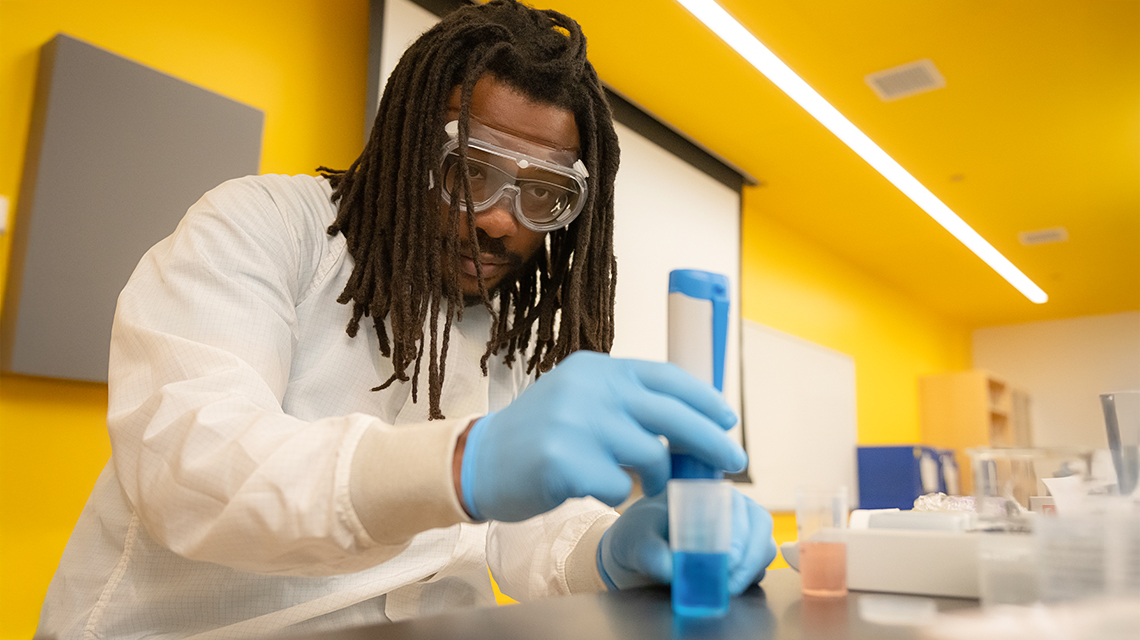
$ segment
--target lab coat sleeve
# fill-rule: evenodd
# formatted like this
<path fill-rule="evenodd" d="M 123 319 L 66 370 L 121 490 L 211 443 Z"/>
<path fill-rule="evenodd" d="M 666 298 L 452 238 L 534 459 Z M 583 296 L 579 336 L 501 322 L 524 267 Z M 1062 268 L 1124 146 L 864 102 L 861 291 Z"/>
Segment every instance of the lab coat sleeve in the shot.
<path fill-rule="evenodd" d="M 184 557 L 254 572 L 311 575 L 347 573 L 373 566 L 400 553 L 415 532 L 468 520 L 451 488 L 450 453 L 467 417 L 415 425 L 416 438 L 399 437 L 398 429 L 362 412 L 304 420 L 285 414 L 282 403 L 298 338 L 296 308 L 324 264 L 312 238 L 322 238 L 328 223 L 312 203 L 313 182 L 275 176 L 232 181 L 206 195 L 192 208 L 174 233 L 146 254 L 120 296 L 112 334 L 108 422 L 116 474 L 135 515 L 153 538 Z M 420 473 L 384 477 L 389 486 L 352 489 L 353 459 L 360 442 L 368 442 L 375 466 L 399 459 L 421 461 Z M 428 507 L 390 516 L 400 500 L 373 506 L 365 524 L 352 503 L 381 496 L 413 495 Z"/>
<path fill-rule="evenodd" d="M 616 512 L 593 498 L 570 499 L 554 510 L 518 523 L 492 522 L 488 534 L 488 564 L 502 592 L 520 602 L 549 596 L 600 591 L 606 588 L 596 568 L 597 547 L 603 534 L 618 517 Z"/>

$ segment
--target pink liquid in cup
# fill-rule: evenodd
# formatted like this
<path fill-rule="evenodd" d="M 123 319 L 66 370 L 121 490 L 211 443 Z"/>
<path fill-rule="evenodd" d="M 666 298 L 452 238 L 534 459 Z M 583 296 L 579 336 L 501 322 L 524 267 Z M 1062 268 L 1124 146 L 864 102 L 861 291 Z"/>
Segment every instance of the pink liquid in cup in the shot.
<path fill-rule="evenodd" d="M 811 596 L 836 597 L 846 595 L 846 548 L 844 542 L 801 542 L 798 546 L 799 566 L 802 582 L 802 593 Z"/>

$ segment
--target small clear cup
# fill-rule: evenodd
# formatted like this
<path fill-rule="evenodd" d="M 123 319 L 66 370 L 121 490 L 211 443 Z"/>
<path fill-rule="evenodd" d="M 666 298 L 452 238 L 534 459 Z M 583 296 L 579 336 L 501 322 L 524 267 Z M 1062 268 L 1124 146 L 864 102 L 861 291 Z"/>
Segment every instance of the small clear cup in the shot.
<path fill-rule="evenodd" d="M 844 532 L 848 516 L 846 487 L 802 487 L 797 490 L 796 501 L 796 518 L 798 537 L 799 570 L 802 581 L 802 592 L 807 596 L 836 597 L 845 596 L 847 592 L 846 577 L 846 549 Z"/>
<path fill-rule="evenodd" d="M 731 548 L 732 528 L 732 486 L 722 480 L 706 479 L 676 479 L 667 484 L 669 511 L 669 533 L 673 562 L 672 603 L 674 611 L 679 615 L 697 617 L 721 616 L 727 613 L 729 604 L 728 583 L 728 554 Z"/>

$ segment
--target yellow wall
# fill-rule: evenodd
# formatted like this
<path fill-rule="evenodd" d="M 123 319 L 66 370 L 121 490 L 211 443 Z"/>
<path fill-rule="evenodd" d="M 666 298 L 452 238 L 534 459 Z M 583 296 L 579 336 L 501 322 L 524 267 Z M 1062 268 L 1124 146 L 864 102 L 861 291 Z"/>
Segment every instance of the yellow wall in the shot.
<path fill-rule="evenodd" d="M 40 605 L 65 544 L 93 484 L 111 451 L 105 425 L 107 385 L 14 376 L 0 377 L 0 639 L 29 638 L 34 629 Z"/>
<path fill-rule="evenodd" d="M 742 236 L 742 314 L 745 318 L 852 356 L 855 360 L 858 443 L 863 444 L 917 443 L 919 436 L 917 376 L 970 368 L 970 328 L 936 313 L 855 268 L 765 215 L 763 187 L 745 191 Z"/>
<path fill-rule="evenodd" d="M 367 0 L 199 0 L 192 2 L 157 2 L 142 0 L 0 0 L 0 143 L 0 195 L 9 195 L 15 208 L 27 136 L 39 48 L 60 31 L 266 111 L 261 172 L 266 173 L 312 173 L 316 165 L 347 166 L 359 152 L 363 139 L 368 23 Z M 0 247 L 0 287 L 5 282 L 10 236 L 5 236 Z"/>
<path fill-rule="evenodd" d="M 192 2 L 158 2 L 139 0 L 0 0 L 0 195 L 8 196 L 15 211 L 31 111 L 39 48 L 60 31 L 263 110 L 266 114 L 261 171 L 265 173 L 311 173 L 319 164 L 345 168 L 358 155 L 363 138 L 368 26 L 368 0 L 196 0 Z M 63 548 L 91 487 L 111 451 L 105 429 L 106 385 L 15 376 L 0 377 L 0 640 L 31 637 L 40 604 Z M 0 301 L 8 270 L 11 234 L 0 237 Z"/>
<path fill-rule="evenodd" d="M 858 444 L 898 444 L 919 442 L 917 379 L 919 375 L 965 369 L 970 367 L 970 337 L 968 327 L 944 318 L 858 270 L 765 215 L 764 187 L 745 190 L 742 230 L 742 316 L 751 320 L 852 356 L 855 360 Z M 777 543 L 796 539 L 794 513 L 773 513 Z M 787 566 L 780 557 L 772 568 Z"/>
<path fill-rule="evenodd" d="M 367 0 L 257 0 L 168 3 L 133 0 L 0 0 L 0 151 L 0 194 L 17 199 L 39 47 L 60 30 L 264 110 L 266 119 L 262 172 L 310 173 L 316 165 L 346 166 L 357 154 L 362 138 L 367 26 Z M 744 317 L 854 356 L 856 363 L 859 441 L 866 444 L 914 442 L 918 437 L 916 375 L 969 367 L 967 329 L 936 315 L 764 216 L 764 189 L 748 189 L 745 199 L 742 305 Z M 0 640 L 31 636 L 40 602 L 70 531 L 110 450 L 105 431 L 106 385 L 8 376 L 0 378 Z M 776 536 L 781 541 L 795 538 L 794 517 L 776 513 Z M 7 272 L 9 237 L 0 237 L 0 297 Z"/>

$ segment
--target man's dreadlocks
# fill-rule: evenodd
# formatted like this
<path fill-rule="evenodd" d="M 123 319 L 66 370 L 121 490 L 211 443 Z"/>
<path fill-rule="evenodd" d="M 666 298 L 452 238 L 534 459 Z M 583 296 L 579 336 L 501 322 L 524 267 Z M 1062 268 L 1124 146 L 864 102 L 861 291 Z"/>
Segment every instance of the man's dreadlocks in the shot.
<path fill-rule="evenodd" d="M 498 309 L 479 277 L 482 302 L 494 319 L 481 365 L 486 376 L 488 358 L 503 352 L 507 366 L 534 342 L 526 370 L 542 373 L 577 349 L 608 352 L 612 344 L 616 265 L 612 250 L 614 182 L 619 160 L 618 142 L 602 86 L 586 56 L 586 40 L 577 22 L 555 11 L 531 9 L 512 0 L 495 0 L 485 5 L 464 7 L 448 15 L 407 50 L 388 81 L 370 138 L 359 158 L 346 170 L 319 169 L 332 185 L 339 212 L 328 234 L 343 233 L 355 266 L 338 302 L 354 304 L 347 335 L 356 336 L 362 316 L 372 316 L 382 356 L 391 358 L 394 373 L 373 391 L 409 379 L 405 369 L 413 362 L 412 391 L 414 402 L 424 349 L 424 324 L 431 317 L 428 355 L 430 418 L 443 418 L 439 405 L 452 322 L 462 319 L 464 304 L 458 273 L 459 198 L 452 198 L 451 216 L 441 216 L 438 173 L 448 99 L 454 87 L 461 87 L 459 149 L 466 154 L 472 91 L 477 81 L 488 73 L 533 100 L 573 112 L 581 141 L 581 156 L 589 173 L 584 211 L 570 226 L 547 234 L 545 251 L 496 287 Z M 477 272 L 483 273 L 469 185 L 465 185 L 467 221 Z M 437 322 L 445 299 L 445 324 L 441 341 Z M 383 319 L 391 323 L 391 342 Z"/>

